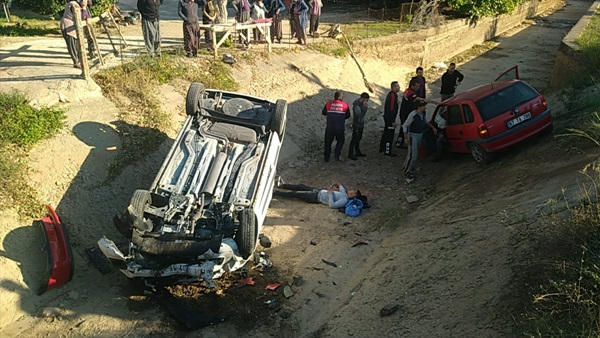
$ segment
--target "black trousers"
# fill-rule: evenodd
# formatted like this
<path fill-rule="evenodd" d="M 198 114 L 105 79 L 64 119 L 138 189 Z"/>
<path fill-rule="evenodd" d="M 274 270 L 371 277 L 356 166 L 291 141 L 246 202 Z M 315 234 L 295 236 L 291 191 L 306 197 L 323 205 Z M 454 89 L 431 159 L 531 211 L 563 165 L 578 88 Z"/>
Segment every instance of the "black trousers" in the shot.
<path fill-rule="evenodd" d="M 362 138 L 363 134 L 363 128 L 358 128 L 355 130 L 353 130 L 352 137 L 349 148 L 349 156 L 357 155 L 362 153 L 360 149 L 360 142 Z"/>
<path fill-rule="evenodd" d="M 317 188 L 302 184 L 284 184 L 279 188 L 285 189 L 290 191 L 282 191 L 274 190 L 273 195 L 281 197 L 289 198 L 293 198 L 297 199 L 302 200 L 308 203 L 319 203 L 318 196 L 320 190 Z"/>
<path fill-rule="evenodd" d="M 335 138 L 336 142 L 336 145 L 334 154 L 337 159 L 341 156 L 341 152 L 345 141 L 345 132 L 343 129 L 339 130 L 334 130 L 326 129 L 325 134 L 325 139 L 324 158 L 329 160 L 331 152 L 331 147 Z"/>
<path fill-rule="evenodd" d="M 311 14 L 310 16 L 309 33 L 310 34 L 312 35 L 313 33 L 317 32 L 319 24 L 319 20 L 320 16 Z"/>
<path fill-rule="evenodd" d="M 390 154 L 392 149 L 392 145 L 394 137 L 395 132 L 395 128 L 391 125 L 386 125 L 384 130 L 382 136 L 380 143 L 380 147 L 379 152 L 383 152 L 386 154 Z"/>
<path fill-rule="evenodd" d="M 404 133 L 401 131 L 398 136 L 396 144 L 396 147 L 402 147 L 404 144 Z M 405 122 L 407 119 L 410 112 L 406 113 L 407 112 L 400 112 L 400 122 L 401 122 L 400 126 L 402 126 Z M 403 128 L 401 127 L 400 127 L 401 129 Z"/>

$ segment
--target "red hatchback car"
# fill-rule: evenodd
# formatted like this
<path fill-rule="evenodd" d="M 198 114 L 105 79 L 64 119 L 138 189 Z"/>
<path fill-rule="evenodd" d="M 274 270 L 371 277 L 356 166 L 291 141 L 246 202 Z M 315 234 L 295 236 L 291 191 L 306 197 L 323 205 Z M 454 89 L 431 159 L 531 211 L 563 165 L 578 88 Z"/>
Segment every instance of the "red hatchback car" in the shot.
<path fill-rule="evenodd" d="M 538 133 L 551 133 L 553 126 L 553 121 L 551 112 L 544 97 L 528 84 L 520 80 L 518 74 L 518 67 L 516 65 L 502 74 L 493 82 L 476 87 L 461 93 L 439 104 L 436 108 L 432 119 L 433 123 L 438 115 L 446 121 L 446 136 L 449 143 L 449 151 L 463 153 L 471 153 L 477 163 L 486 164 L 492 162 L 492 153 L 529 138 Z"/>

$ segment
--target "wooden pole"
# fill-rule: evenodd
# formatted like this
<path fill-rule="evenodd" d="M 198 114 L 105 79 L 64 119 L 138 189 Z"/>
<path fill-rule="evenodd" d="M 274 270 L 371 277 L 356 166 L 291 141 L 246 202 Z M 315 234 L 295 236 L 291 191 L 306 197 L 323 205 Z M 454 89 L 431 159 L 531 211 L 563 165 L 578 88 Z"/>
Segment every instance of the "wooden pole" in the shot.
<path fill-rule="evenodd" d="M 5 15 L 8 23 L 10 23 L 11 22 L 10 17 L 10 11 L 8 5 L 8 1 L 6 1 L 2 0 L 4 1 L 2 2 Z"/>
<path fill-rule="evenodd" d="M 87 58 L 85 54 L 84 41 L 84 34 L 83 30 L 84 26 L 81 19 L 81 9 L 77 3 L 73 5 L 74 10 L 75 24 L 76 27 L 77 43 L 79 58 L 79 62 L 81 66 L 82 71 L 82 75 L 84 79 L 89 80 L 90 78 L 90 74 L 88 62 Z"/>
<path fill-rule="evenodd" d="M 93 43 L 95 49 L 98 54 L 99 61 L 101 65 L 104 65 L 102 54 L 100 51 L 94 31 L 92 26 L 86 24 L 87 28 Z"/>
<path fill-rule="evenodd" d="M 107 13 L 112 22 L 115 26 L 120 37 L 123 48 L 127 48 L 127 44 L 125 39 L 123 36 L 119 26 L 114 18 L 110 12 L 110 11 L 105 12 Z"/>

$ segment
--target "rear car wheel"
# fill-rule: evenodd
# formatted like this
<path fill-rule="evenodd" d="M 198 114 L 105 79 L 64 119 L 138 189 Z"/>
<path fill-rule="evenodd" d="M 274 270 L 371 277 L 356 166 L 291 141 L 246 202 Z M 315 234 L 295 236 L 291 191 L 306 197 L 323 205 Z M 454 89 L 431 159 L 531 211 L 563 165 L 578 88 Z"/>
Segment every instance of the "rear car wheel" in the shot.
<path fill-rule="evenodd" d="M 186 97 L 186 115 L 191 116 L 196 116 L 199 109 L 199 105 L 200 101 L 203 97 L 205 88 L 203 84 L 195 82 L 190 85 Z"/>
<path fill-rule="evenodd" d="M 150 205 L 152 200 L 150 192 L 146 190 L 136 190 L 133 195 L 130 203 L 127 209 L 132 222 L 133 227 L 141 231 L 148 232 L 152 231 L 153 226 L 151 221 L 144 221 L 144 211 L 146 206 Z"/>
<path fill-rule="evenodd" d="M 287 102 L 280 99 L 276 101 L 276 106 L 275 113 L 271 120 L 270 127 L 272 131 L 277 132 L 280 139 L 284 139 L 283 138 L 285 131 L 287 116 Z"/>
<path fill-rule="evenodd" d="M 239 226 L 235 235 L 234 239 L 238 247 L 240 253 L 243 258 L 246 259 L 254 252 L 256 245 L 256 219 L 254 213 L 252 209 L 247 208 L 242 210 L 239 214 Z"/>
<path fill-rule="evenodd" d="M 482 164 L 488 164 L 492 162 L 493 157 L 492 153 L 488 152 L 479 145 L 480 144 L 474 143 L 470 143 L 469 148 L 473 157 L 477 163 Z"/>

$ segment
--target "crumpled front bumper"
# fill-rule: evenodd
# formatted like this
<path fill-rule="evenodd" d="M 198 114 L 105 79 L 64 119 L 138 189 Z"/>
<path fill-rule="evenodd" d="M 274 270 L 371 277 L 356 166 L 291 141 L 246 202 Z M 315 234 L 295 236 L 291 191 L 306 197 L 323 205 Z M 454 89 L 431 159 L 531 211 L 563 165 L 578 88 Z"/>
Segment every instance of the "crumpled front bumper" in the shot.
<path fill-rule="evenodd" d="M 219 278 L 223 273 L 237 270 L 245 265 L 248 260 L 241 257 L 235 241 L 231 238 L 227 238 L 223 239 L 218 254 L 210 250 L 198 257 L 195 264 L 187 263 L 177 263 L 166 266 L 159 269 L 152 269 L 145 267 L 135 260 L 134 256 L 130 254 L 126 256 L 119 250 L 113 241 L 103 237 L 98 242 L 98 246 L 105 256 L 111 260 L 121 261 L 125 263 L 126 267 L 119 270 L 129 278 L 154 278 L 178 276 L 187 277 L 191 277 L 204 280 L 210 287 L 214 287 L 213 278 Z"/>
<path fill-rule="evenodd" d="M 41 224 L 45 237 L 45 246 L 48 259 L 48 281 L 39 289 L 39 294 L 58 287 L 67 283 L 72 279 L 74 271 L 74 261 L 71 246 L 65 229 L 54 209 L 50 206 L 46 205 L 48 216 L 41 219 Z"/>

